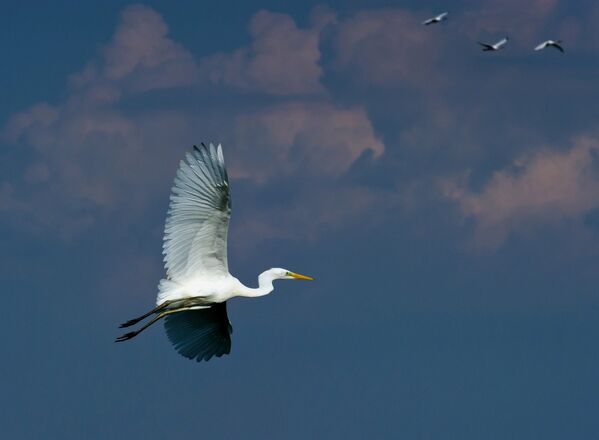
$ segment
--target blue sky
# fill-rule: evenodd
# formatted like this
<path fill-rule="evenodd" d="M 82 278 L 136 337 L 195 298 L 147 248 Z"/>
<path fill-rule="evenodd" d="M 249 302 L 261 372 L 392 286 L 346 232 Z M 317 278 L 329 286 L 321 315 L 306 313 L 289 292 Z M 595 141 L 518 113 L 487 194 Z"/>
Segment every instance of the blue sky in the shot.
<path fill-rule="evenodd" d="M 260 2 L 220 2 L 211 6 L 190 2 L 24 4 L 10 7 L 0 19 L 3 62 L 0 107 L 0 273 L 4 286 L 2 427 L 9 438 L 107 438 L 198 436 L 217 438 L 568 438 L 592 438 L 598 430 L 597 372 L 599 228 L 598 40 L 595 25 L 599 8 L 591 2 L 484 0 L 424 5 L 420 2 Z M 127 344 L 113 345 L 118 323 L 151 308 L 163 270 L 161 256 L 162 229 L 176 166 L 186 150 L 203 141 L 222 142 L 232 181 L 233 212 L 229 248 L 229 269 L 245 283 L 254 285 L 257 274 L 270 267 L 283 267 L 316 277 L 313 283 L 279 282 L 273 294 L 257 300 L 231 300 L 228 312 L 234 328 L 232 355 L 199 365 L 177 355 L 158 326 Z M 507 34 L 511 42 L 502 53 L 482 53 L 475 41 L 495 41 Z M 562 38 L 566 53 L 531 50 L 547 38 Z M 419 22 L 445 9 L 451 18 L 441 26 L 422 27 Z"/>

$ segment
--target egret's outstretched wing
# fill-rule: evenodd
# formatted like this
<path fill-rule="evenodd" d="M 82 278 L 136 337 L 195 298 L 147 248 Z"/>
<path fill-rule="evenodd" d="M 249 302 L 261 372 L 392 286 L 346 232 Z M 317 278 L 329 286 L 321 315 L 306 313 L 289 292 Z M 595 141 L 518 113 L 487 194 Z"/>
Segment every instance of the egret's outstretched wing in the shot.
<path fill-rule="evenodd" d="M 189 359 L 204 360 L 208 361 L 213 355 L 218 357 L 230 353 L 232 328 L 229 322 L 226 309 L 226 302 L 215 304 L 208 308 L 179 312 L 166 316 L 164 325 L 169 339 L 179 353 Z"/>
<path fill-rule="evenodd" d="M 210 146 L 194 147 L 194 152 L 189 152 L 180 164 L 170 198 L 170 205 L 165 226 L 163 251 L 167 277 L 176 281 L 182 280 L 191 275 L 228 275 L 227 254 L 227 236 L 231 207 L 228 179 L 221 147 Z"/>
<path fill-rule="evenodd" d="M 495 43 L 494 47 L 496 48 L 500 48 L 505 45 L 507 44 L 508 40 L 507 38 L 504 38 L 502 39 L 496 43 Z"/>

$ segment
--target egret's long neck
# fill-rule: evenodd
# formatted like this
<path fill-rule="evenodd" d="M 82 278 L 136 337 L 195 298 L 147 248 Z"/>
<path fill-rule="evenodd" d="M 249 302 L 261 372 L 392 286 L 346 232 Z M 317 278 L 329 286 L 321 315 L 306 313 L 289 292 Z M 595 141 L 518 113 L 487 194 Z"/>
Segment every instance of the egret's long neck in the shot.
<path fill-rule="evenodd" d="M 270 271 L 266 271 L 259 275 L 258 280 L 259 288 L 251 288 L 244 286 L 239 293 L 239 296 L 250 297 L 258 297 L 266 295 L 272 292 L 274 288 L 273 285 L 274 275 Z"/>

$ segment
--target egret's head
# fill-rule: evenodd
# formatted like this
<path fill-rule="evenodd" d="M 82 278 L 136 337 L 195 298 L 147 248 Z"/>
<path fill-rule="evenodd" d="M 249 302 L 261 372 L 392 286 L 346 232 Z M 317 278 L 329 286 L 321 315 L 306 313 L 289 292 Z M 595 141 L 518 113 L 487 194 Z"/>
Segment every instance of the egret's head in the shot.
<path fill-rule="evenodd" d="M 286 269 L 280 268 L 272 268 L 267 272 L 271 272 L 275 280 L 276 279 L 289 279 L 310 280 L 314 279 L 311 277 L 292 272 Z"/>

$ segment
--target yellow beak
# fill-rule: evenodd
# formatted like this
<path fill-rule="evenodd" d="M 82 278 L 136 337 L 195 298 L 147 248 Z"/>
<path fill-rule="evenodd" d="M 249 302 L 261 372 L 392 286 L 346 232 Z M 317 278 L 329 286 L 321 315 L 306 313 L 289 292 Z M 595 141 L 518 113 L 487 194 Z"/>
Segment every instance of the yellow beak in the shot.
<path fill-rule="evenodd" d="M 288 275 L 296 279 L 305 280 L 314 280 L 314 278 L 307 276 L 291 272 L 289 272 Z"/>

